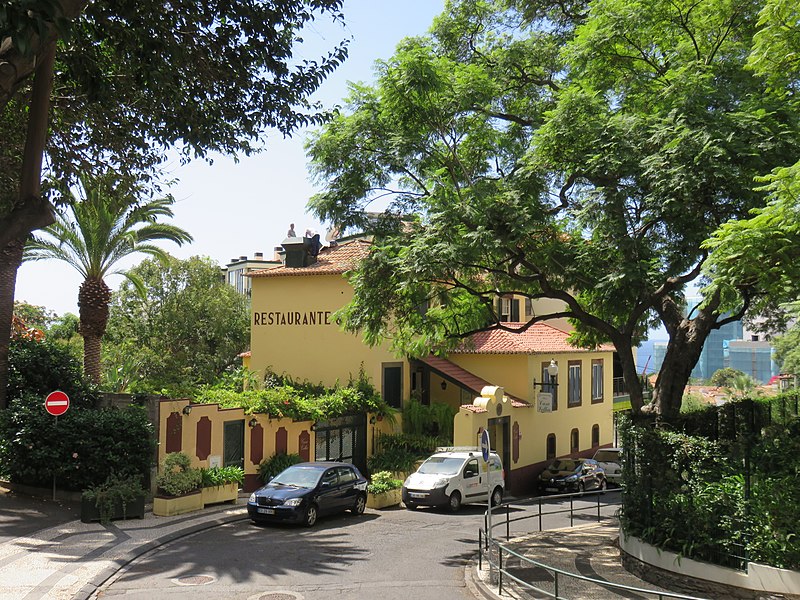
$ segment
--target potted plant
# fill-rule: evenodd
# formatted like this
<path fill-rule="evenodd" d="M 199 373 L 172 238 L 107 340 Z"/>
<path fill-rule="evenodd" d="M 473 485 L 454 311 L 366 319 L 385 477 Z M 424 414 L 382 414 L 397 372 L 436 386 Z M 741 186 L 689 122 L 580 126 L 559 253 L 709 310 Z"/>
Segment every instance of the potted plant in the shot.
<path fill-rule="evenodd" d="M 90 487 L 83 491 L 81 502 L 81 521 L 86 523 L 97 521 L 105 524 L 115 519 L 144 518 L 145 491 L 142 485 L 140 476 L 119 476 L 112 473 L 103 483 Z"/>
<path fill-rule="evenodd" d="M 238 497 L 239 484 L 243 483 L 244 477 L 244 470 L 236 466 L 229 466 L 227 467 L 215 467 L 208 469 L 200 469 L 202 486 L 201 489 L 202 501 L 204 506 L 211 504 L 223 502 L 235 502 Z"/>
<path fill-rule="evenodd" d="M 189 456 L 181 452 L 167 454 L 156 481 L 158 493 L 154 498 L 153 513 L 159 516 L 171 516 L 202 509 L 203 505 L 201 490 L 201 470 L 191 467 L 191 460 Z"/>
<path fill-rule="evenodd" d="M 371 508 L 378 509 L 399 505 L 402 499 L 401 490 L 403 482 L 395 477 L 390 471 L 380 471 L 373 474 L 370 482 L 367 487 L 368 494 L 367 503 L 367 507 Z"/>

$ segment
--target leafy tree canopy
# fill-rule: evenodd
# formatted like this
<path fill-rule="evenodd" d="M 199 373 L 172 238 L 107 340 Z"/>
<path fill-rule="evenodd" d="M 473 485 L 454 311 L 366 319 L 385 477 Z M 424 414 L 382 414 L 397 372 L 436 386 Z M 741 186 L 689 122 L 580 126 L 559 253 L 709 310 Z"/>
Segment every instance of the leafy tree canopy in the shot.
<path fill-rule="evenodd" d="M 379 64 L 375 85 L 353 85 L 346 108 L 311 139 L 307 149 L 316 175 L 325 188 L 309 204 L 319 217 L 375 234 L 374 250 L 352 279 L 356 296 L 344 314 L 347 328 L 362 331 L 370 343 L 391 337 L 397 349 L 415 354 L 454 346 L 474 329 L 503 326 L 494 305 L 498 295 L 514 293 L 533 299 L 557 299 L 564 308 L 536 315 L 517 329 L 554 317 L 570 317 L 575 325 L 574 342 L 590 347 L 609 340 L 615 344 L 634 407 L 642 406 L 642 394 L 631 349 L 658 320 L 671 336 L 663 368 L 655 387 L 653 409 L 667 415 L 676 415 L 684 387 L 709 332 L 724 323 L 718 294 L 688 318 L 684 314 L 686 284 L 697 278 L 708 251 L 700 246 L 720 224 L 765 204 L 766 192 L 754 188 L 753 178 L 800 156 L 797 98 L 788 98 L 747 68 L 760 4 L 707 0 L 696 2 L 605 0 L 542 3 L 459 0 L 450 2 L 427 36 L 403 41 L 392 58 Z M 389 206 L 377 220 L 364 213 L 378 199 Z"/>
<path fill-rule="evenodd" d="M 148 259 L 130 271 L 142 284 L 143 294 L 131 283 L 125 282 L 112 298 L 104 359 L 106 382 L 115 381 L 115 387 L 143 392 L 189 393 L 199 384 L 211 384 L 237 362 L 237 357 L 249 345 L 249 306 L 247 298 L 225 283 L 217 264 L 209 258 L 193 257 L 183 261 L 170 256 L 166 264 Z"/>

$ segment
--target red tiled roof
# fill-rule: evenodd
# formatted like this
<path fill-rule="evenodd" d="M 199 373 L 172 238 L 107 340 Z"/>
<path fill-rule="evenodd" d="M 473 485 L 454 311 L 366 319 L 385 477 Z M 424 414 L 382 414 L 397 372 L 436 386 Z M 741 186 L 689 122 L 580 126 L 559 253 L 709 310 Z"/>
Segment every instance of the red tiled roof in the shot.
<path fill-rule="evenodd" d="M 342 274 L 354 269 L 361 260 L 367 256 L 371 244 L 367 241 L 358 239 L 350 242 L 346 242 L 333 247 L 326 247 L 321 250 L 314 264 L 304 267 L 288 267 L 281 265 L 271 268 L 252 271 L 246 274 L 251 277 L 264 277 L 297 276 L 328 274 Z"/>
<path fill-rule="evenodd" d="M 456 381 L 479 396 L 483 387 L 493 385 L 489 382 L 479 377 L 446 359 L 430 355 L 420 360 L 440 374 Z M 513 407 L 531 407 L 529 403 L 524 401 L 509 394 L 505 394 L 511 401 Z M 485 408 L 477 407 L 470 405 L 463 405 L 473 412 L 485 412 Z"/>
<path fill-rule="evenodd" d="M 452 352 L 455 354 L 518 354 L 591 352 L 591 350 L 574 346 L 567 341 L 569 334 L 545 323 L 536 323 L 524 331 L 509 331 L 502 329 L 495 329 L 479 332 L 471 336 L 463 347 Z M 513 329 L 520 329 L 526 324 L 521 322 L 508 322 L 503 325 Z M 597 349 L 601 351 L 614 351 L 613 345 L 606 344 Z"/>

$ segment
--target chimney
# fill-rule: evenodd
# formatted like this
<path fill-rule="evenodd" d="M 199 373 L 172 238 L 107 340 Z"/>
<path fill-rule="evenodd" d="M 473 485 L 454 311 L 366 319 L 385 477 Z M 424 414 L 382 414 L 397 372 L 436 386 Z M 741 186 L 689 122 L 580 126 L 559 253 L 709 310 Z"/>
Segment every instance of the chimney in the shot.
<path fill-rule="evenodd" d="M 243 255 L 239 257 L 239 260 L 246 262 L 247 260 L 247 256 L 245 255 Z"/>
<path fill-rule="evenodd" d="M 311 238 L 287 238 L 283 240 L 282 245 L 285 252 L 285 258 L 284 263 L 286 267 L 299 268 L 306 267 L 316 262 L 317 258 L 319 239 L 318 235 Z"/>
<path fill-rule="evenodd" d="M 283 257 L 284 251 L 282 246 L 274 246 L 273 251 L 273 260 L 277 262 L 278 261 L 284 262 L 283 261 Z"/>
<path fill-rule="evenodd" d="M 263 260 L 263 253 L 261 252 L 256 252 L 254 255 L 254 260 L 259 261 Z"/>

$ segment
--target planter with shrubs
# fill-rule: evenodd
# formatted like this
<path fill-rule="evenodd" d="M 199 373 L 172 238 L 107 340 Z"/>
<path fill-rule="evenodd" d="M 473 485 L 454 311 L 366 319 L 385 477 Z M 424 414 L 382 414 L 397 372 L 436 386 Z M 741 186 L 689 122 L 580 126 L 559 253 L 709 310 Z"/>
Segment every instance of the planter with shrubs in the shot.
<path fill-rule="evenodd" d="M 203 509 L 203 497 L 201 492 L 202 478 L 200 469 L 192 468 L 190 457 L 182 452 L 175 452 L 166 455 L 161 471 L 156 480 L 159 493 L 154 497 L 153 514 L 160 516 L 172 516 Z"/>
<path fill-rule="evenodd" d="M 119 476 L 112 474 L 101 484 L 87 488 L 83 491 L 81 499 L 81 521 L 85 523 L 97 521 L 106 524 L 112 520 L 132 518 L 144 518 L 145 504 L 145 492 L 139 476 Z"/>
<path fill-rule="evenodd" d="M 201 475 L 201 493 L 203 506 L 211 504 L 226 502 L 235 502 L 238 497 L 239 485 L 244 481 L 244 472 L 242 468 L 234 466 L 216 467 L 208 469 L 200 469 Z"/>
<path fill-rule="evenodd" d="M 373 474 L 370 482 L 367 487 L 368 492 L 367 505 L 368 508 L 379 509 L 400 505 L 402 498 L 402 480 L 396 479 L 392 473 L 388 471 L 380 471 Z"/>

